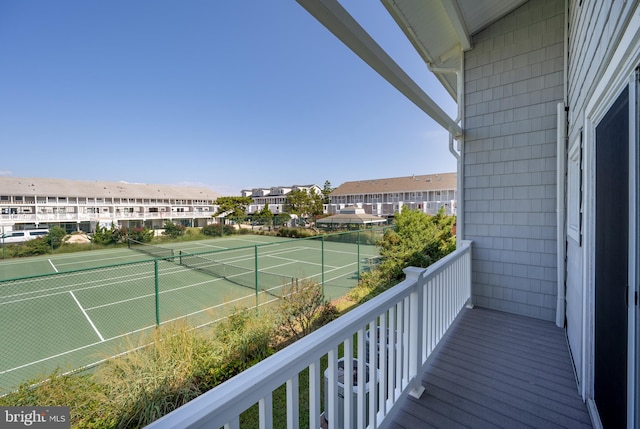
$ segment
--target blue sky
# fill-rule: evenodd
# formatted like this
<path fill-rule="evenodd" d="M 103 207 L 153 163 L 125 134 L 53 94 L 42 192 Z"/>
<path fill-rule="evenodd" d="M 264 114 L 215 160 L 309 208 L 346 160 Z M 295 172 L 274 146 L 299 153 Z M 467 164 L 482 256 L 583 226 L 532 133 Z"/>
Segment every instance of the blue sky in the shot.
<path fill-rule="evenodd" d="M 224 195 L 237 195 L 246 188 L 331 182 L 334 187 L 346 181 L 455 171 L 455 160 L 448 150 L 448 134 L 386 82 L 293 0 L 181 1 L 168 0 L 104 1 L 3 0 L 0 4 L 0 175 L 19 177 L 41 177 L 205 186 Z M 427 69 L 379 1 L 343 0 L 342 4 L 404 69 L 454 118 L 456 105 Z"/>

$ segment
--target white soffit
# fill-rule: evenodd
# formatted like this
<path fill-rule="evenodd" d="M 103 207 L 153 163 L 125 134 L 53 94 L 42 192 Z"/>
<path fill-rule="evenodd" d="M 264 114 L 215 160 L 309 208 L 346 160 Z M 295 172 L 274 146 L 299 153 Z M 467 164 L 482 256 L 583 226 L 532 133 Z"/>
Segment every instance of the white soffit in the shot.
<path fill-rule="evenodd" d="M 442 72 L 443 68 L 459 70 L 461 62 L 460 52 L 472 48 L 472 36 L 497 20 L 524 4 L 528 0 L 381 0 L 384 5 L 424 60 L 428 65 L 436 70 L 436 76 L 454 99 L 456 98 L 457 81 L 455 73 L 449 72 Z"/>
<path fill-rule="evenodd" d="M 474 35 L 486 27 L 527 2 L 529 0 L 449 0 L 458 3 L 470 35 Z"/>

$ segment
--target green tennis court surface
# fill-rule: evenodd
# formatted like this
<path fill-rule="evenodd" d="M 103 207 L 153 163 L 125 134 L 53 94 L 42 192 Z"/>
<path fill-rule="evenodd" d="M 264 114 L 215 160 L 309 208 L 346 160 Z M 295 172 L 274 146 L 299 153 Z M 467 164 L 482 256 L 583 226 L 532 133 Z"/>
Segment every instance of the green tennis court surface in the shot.
<path fill-rule="evenodd" d="M 354 238 L 344 235 L 322 239 L 293 240 L 251 235 L 231 238 L 163 245 L 173 249 L 174 257 L 155 258 L 132 249 L 125 248 L 2 261 L 0 265 L 0 347 L 0 394 L 5 393 L 27 379 L 48 375 L 58 367 L 64 372 L 89 366 L 139 345 L 144 334 L 158 325 L 182 319 L 193 326 L 206 325 L 216 321 L 238 308 L 249 308 L 274 302 L 283 292 L 293 279 L 313 279 L 324 284 L 325 295 L 330 299 L 342 296 L 357 283 L 358 271 L 364 269 L 365 261 L 377 256 L 377 248 L 372 244 L 356 244 Z"/>

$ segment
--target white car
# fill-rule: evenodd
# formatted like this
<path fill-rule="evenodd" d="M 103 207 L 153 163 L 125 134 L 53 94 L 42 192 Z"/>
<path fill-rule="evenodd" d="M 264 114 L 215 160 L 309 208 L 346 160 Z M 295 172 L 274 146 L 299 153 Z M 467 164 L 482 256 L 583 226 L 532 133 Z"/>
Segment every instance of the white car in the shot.
<path fill-rule="evenodd" d="M 4 238 L 0 238 L 0 244 L 3 243 L 7 244 L 20 243 L 24 242 L 44 236 L 50 233 L 48 229 L 34 229 L 32 230 L 20 230 L 5 232 Z"/>

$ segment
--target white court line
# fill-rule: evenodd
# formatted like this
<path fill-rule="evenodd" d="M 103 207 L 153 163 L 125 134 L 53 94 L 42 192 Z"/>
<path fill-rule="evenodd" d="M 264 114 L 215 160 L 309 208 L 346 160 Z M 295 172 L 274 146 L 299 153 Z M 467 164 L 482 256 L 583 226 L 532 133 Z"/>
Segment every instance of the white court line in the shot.
<path fill-rule="evenodd" d="M 46 357 L 35 361 L 30 362 L 5 370 L 0 370 L 0 375 L 8 373 L 48 361 L 101 344 L 102 342 L 111 341 L 141 332 L 155 328 L 155 324 L 138 329 L 104 340 L 97 330 L 96 331 L 102 341 L 89 344 Z M 172 320 L 177 320 L 213 309 L 214 308 L 223 306 L 228 303 L 245 299 L 251 295 L 247 295 L 222 304 L 215 305 L 206 309 L 196 311 L 183 316 L 179 316 Z M 192 287 L 205 283 L 214 282 L 219 279 L 214 279 L 209 281 L 203 282 L 193 285 L 188 285 L 160 292 L 160 294 L 169 293 L 176 290 Z M 354 262 L 342 267 L 336 267 L 324 272 L 327 274 L 356 264 Z M 91 325 L 95 327 L 72 292 L 70 292 L 74 299 L 89 321 Z M 349 273 L 324 280 L 327 282 L 352 274 Z M 85 366 L 90 367 L 106 360 L 106 358 Z M 89 289 L 101 287 L 105 287 L 105 285 L 97 285 L 82 289 Z M 321 273 L 305 277 L 306 278 L 320 277 Z M 90 308 L 91 309 L 98 308 L 110 305 L 108 304 Z M 266 303 L 258 304 L 262 306 L 276 300 L 274 299 Z M 133 275 L 128 275 L 121 278 L 134 277 Z M 287 253 L 286 252 L 273 252 L 274 254 Z M 170 321 L 166 321 L 161 323 L 163 325 Z M 202 325 L 203 326 L 212 323 L 209 322 Z M 133 299 L 124 300 L 126 301 L 135 300 Z M 288 251 L 295 250 L 293 249 L 288 249 Z M 143 276 L 145 279 L 147 276 Z M 302 262 L 296 261 L 293 262 Z"/>
<path fill-rule="evenodd" d="M 105 341 L 103 337 L 99 331 L 82 306 L 77 299 L 73 292 L 74 291 L 69 291 L 69 292 L 86 318 L 102 342 Z"/>
<path fill-rule="evenodd" d="M 202 243 L 197 242 L 193 244 L 197 244 L 199 246 L 203 246 L 209 248 L 213 248 L 225 250 L 223 249 L 229 249 L 228 247 L 213 245 Z"/>
<path fill-rule="evenodd" d="M 8 373 L 28 367 L 33 365 L 38 364 L 82 350 L 101 344 L 104 340 L 100 342 L 96 342 L 47 357 L 12 368 L 0 371 L 0 375 Z M 253 292 L 252 294 L 219 304 L 181 316 L 162 322 L 161 325 L 165 324 L 204 312 L 207 312 L 218 307 L 222 307 L 229 303 L 240 301 L 253 296 Z M 107 339 L 106 341 L 111 341 L 158 327 L 155 325 L 148 326 Z M 116 357 L 131 352 L 141 347 L 137 347 L 110 357 Z M 91 367 L 107 360 L 107 358 L 84 366 L 86 367 Z"/>
<path fill-rule="evenodd" d="M 88 308 L 87 310 L 93 310 L 114 305 L 135 301 L 135 300 L 148 298 L 157 296 L 155 292 L 143 295 L 139 295 L 135 297 L 123 300 L 111 302 Z M 224 280 L 221 278 L 213 278 L 213 279 L 201 282 L 191 284 L 170 289 L 159 292 L 159 296 L 160 295 L 194 287 L 201 286 L 209 283 L 218 282 Z M 191 270 L 190 269 L 185 269 L 181 271 L 187 272 Z"/>
<path fill-rule="evenodd" d="M 57 268 L 55 266 L 51 260 L 52 259 L 48 259 L 49 262 L 52 267 L 56 273 L 58 272 Z"/>

